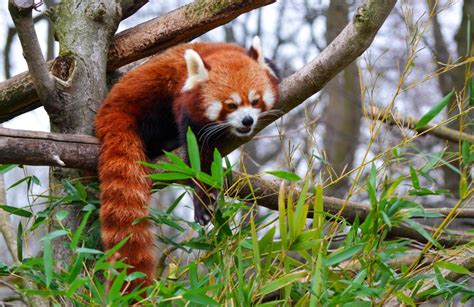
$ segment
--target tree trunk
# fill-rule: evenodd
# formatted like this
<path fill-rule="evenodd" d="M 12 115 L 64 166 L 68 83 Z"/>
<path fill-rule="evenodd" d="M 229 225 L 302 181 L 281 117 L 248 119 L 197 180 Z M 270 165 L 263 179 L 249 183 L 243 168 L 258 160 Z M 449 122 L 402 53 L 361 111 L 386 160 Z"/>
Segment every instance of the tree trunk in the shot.
<path fill-rule="evenodd" d="M 61 133 L 93 135 L 94 123 L 96 110 L 106 94 L 106 72 L 108 47 L 121 19 L 121 10 L 119 2 L 102 0 L 94 1 L 64 0 L 54 10 L 51 16 L 54 26 L 55 33 L 60 45 L 60 55 L 53 65 L 56 76 L 60 76 L 64 83 L 60 82 L 60 94 L 56 105 L 62 111 L 59 113 L 49 113 L 52 132 Z M 52 167 L 50 171 L 50 177 L 51 191 L 53 195 L 65 195 L 60 181 L 90 175 L 77 170 Z M 70 214 L 61 222 L 66 228 L 75 229 L 81 221 L 81 207 L 72 205 L 61 205 L 55 210 L 65 210 Z M 55 259 L 60 263 L 69 259 L 71 251 L 65 248 L 67 238 L 63 237 L 53 241 L 53 248 Z M 53 224 L 53 229 L 58 226 Z"/>
<path fill-rule="evenodd" d="M 462 20 L 454 39 L 457 45 L 457 53 L 460 62 L 466 59 L 472 52 L 467 50 L 467 36 L 468 34 L 467 27 L 469 15 L 471 20 L 471 42 L 474 37 L 474 28 L 473 24 L 474 14 L 474 2 L 469 0 L 465 0 L 463 4 L 462 13 Z M 445 73 L 439 74 L 438 79 L 442 95 L 446 96 L 449 92 L 453 90 L 461 97 L 468 97 L 465 73 L 466 66 L 462 65 Z M 450 55 L 446 44 L 441 32 L 441 28 L 436 15 L 433 15 L 433 31 L 437 61 L 442 64 L 437 66 L 441 68 L 444 63 L 448 63 L 454 59 L 455 55 Z M 459 196 L 459 188 L 460 178 L 459 174 L 448 167 L 443 167 L 445 187 L 450 190 L 453 194 Z M 468 107 L 468 98 L 464 99 L 459 105 L 457 100 L 453 98 L 448 108 L 447 117 L 449 118 L 457 116 Z M 459 160 L 460 144 L 453 144 L 449 143 L 447 149 L 447 154 L 444 158 L 452 163 L 456 168 L 460 168 Z M 471 111 L 462 121 L 459 117 L 455 120 L 448 123 L 446 126 L 460 132 L 461 126 L 461 121 L 465 127 L 466 123 L 474 118 L 474 112 Z"/>
<path fill-rule="evenodd" d="M 326 85 L 325 93 L 328 97 L 328 103 L 324 110 L 324 114 L 325 132 L 323 136 L 323 142 L 327 160 L 330 164 L 327 168 L 327 177 L 332 181 L 343 174 L 343 172 L 351 169 L 353 163 L 355 151 L 358 145 L 360 121 L 361 115 L 361 105 L 358 68 L 356 62 L 352 62 L 345 70 L 340 73 Z M 349 9 L 347 1 L 336 1 L 332 0 L 330 4 L 327 13 L 327 21 L 326 40 L 329 44 L 341 31 L 348 20 Z M 339 197 L 343 197 L 348 187 L 349 182 L 348 178 L 345 178 L 334 185 L 330 185 L 326 191 L 331 195 Z"/>

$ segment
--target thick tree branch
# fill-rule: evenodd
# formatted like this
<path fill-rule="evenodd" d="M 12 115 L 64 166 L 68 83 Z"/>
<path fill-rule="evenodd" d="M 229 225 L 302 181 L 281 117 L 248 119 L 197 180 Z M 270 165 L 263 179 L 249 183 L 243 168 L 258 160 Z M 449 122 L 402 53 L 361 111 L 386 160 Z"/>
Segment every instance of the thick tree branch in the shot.
<path fill-rule="evenodd" d="M 474 144 L 474 135 L 462 132 L 443 126 L 432 124 L 428 124 L 424 127 L 419 129 L 415 129 L 416 124 L 418 121 L 418 119 L 403 115 L 392 112 L 391 111 L 388 115 L 385 110 L 380 109 L 374 106 L 367 109 L 367 113 L 363 115 L 376 120 L 382 120 L 387 124 L 393 126 L 398 126 L 409 129 L 413 130 L 421 134 L 430 134 L 438 138 L 450 141 L 456 143 L 456 144 L 463 141 L 468 141 Z"/>
<path fill-rule="evenodd" d="M 27 63 L 34 86 L 38 94 L 40 101 L 47 107 L 50 102 L 54 100 L 52 97 L 55 88 L 53 76 L 49 72 L 45 59 L 43 57 L 42 51 L 36 34 L 32 17 L 32 9 L 34 8 L 35 4 L 33 0 L 26 1 L 10 0 L 9 3 L 9 10 L 20 40 L 23 51 L 23 55 Z"/>
<path fill-rule="evenodd" d="M 274 2 L 276 0 L 243 0 L 219 2 L 223 5 L 212 10 L 207 8 L 208 0 L 198 0 L 190 4 L 117 34 L 110 48 L 107 67 L 109 71 L 146 56 L 151 55 L 184 41 L 188 41 L 218 26 L 226 23 L 242 14 L 251 10 Z M 29 72 L 24 72 L 0 84 L 0 123 L 41 106 Z M 47 65 L 52 66 L 54 61 L 50 61 Z M 132 1 L 123 0 L 122 3 Z M 127 9 L 122 6 L 123 10 Z"/>
<path fill-rule="evenodd" d="M 109 49 L 109 58 L 107 70 L 111 71 L 139 59 L 156 54 L 158 52 L 182 42 L 189 41 L 210 30 L 219 26 L 227 23 L 244 13 L 268 4 L 275 2 L 275 0 L 254 0 L 224 1 L 217 5 L 216 1 L 206 0 L 197 0 L 183 7 L 124 31 L 116 35 L 112 44 Z"/>
<path fill-rule="evenodd" d="M 120 0 L 120 4 L 122 11 L 122 20 L 123 20 L 129 17 L 135 13 L 143 6 L 150 1 L 148 0 Z"/>
<path fill-rule="evenodd" d="M 58 166 L 89 170 L 95 170 L 97 165 L 97 159 L 99 151 L 98 141 L 95 137 L 84 135 L 69 135 L 30 131 L 15 130 L 0 127 L 0 163 L 8 163 L 32 165 L 39 165 Z"/>

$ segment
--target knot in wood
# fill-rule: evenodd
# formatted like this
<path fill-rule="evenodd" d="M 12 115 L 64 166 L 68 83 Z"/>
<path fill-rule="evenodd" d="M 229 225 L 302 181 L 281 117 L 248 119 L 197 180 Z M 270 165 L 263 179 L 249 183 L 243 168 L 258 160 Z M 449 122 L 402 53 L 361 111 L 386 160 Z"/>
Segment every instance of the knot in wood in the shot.
<path fill-rule="evenodd" d="M 68 81 L 70 78 L 74 69 L 75 65 L 75 61 L 73 57 L 71 56 L 58 56 L 53 62 L 51 70 L 54 76 L 64 81 Z"/>

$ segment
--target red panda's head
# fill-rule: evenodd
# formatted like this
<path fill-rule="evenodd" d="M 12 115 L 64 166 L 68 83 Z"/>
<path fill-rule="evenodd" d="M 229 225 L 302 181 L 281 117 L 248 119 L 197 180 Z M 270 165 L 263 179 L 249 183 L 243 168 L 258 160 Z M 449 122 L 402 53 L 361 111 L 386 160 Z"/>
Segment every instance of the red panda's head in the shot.
<path fill-rule="evenodd" d="M 255 36 L 251 47 L 248 52 L 236 47 L 223 46 L 222 50 L 206 54 L 202 57 L 195 50 L 187 49 L 184 54 L 188 75 L 182 91 L 198 90 L 202 103 L 202 111 L 206 119 L 223 128 L 228 128 L 234 134 L 238 136 L 247 136 L 252 133 L 260 117 L 266 115 L 275 105 L 279 97 L 278 92 L 278 81 L 276 74 L 267 63 L 263 55 L 259 38 Z"/>

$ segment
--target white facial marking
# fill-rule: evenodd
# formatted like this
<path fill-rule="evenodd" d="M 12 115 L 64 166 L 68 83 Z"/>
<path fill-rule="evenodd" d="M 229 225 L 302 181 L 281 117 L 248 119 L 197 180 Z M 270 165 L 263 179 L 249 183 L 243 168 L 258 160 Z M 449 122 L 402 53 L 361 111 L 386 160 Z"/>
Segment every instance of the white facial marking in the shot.
<path fill-rule="evenodd" d="M 184 54 L 185 61 L 186 63 L 188 76 L 183 87 L 182 92 L 190 90 L 195 86 L 208 78 L 208 72 L 205 66 L 203 61 L 197 52 L 191 49 L 187 49 Z"/>
<path fill-rule="evenodd" d="M 234 112 L 230 113 L 227 117 L 227 121 L 231 126 L 231 130 L 235 135 L 240 136 L 245 136 L 250 134 L 253 130 L 258 120 L 259 115 L 262 110 L 254 108 L 253 107 L 245 106 L 241 107 Z M 242 120 L 248 116 L 254 120 L 251 126 L 247 127 L 243 125 Z M 245 132 L 240 132 L 236 129 L 250 129 Z"/>
<path fill-rule="evenodd" d="M 267 108 L 267 110 L 269 110 L 273 107 L 275 102 L 275 98 L 273 92 L 270 88 L 267 88 L 264 92 L 263 96 L 263 100 Z"/>
<path fill-rule="evenodd" d="M 248 98 L 249 102 L 251 102 L 259 99 L 260 97 L 261 96 L 257 94 L 256 91 L 252 89 L 252 90 L 249 91 Z"/>
<path fill-rule="evenodd" d="M 242 100 L 240 96 L 237 92 L 234 92 L 230 94 L 230 98 L 232 101 L 232 103 L 237 103 L 235 104 L 240 105 L 242 102 Z"/>
<path fill-rule="evenodd" d="M 252 47 L 257 53 L 257 61 L 261 67 L 262 67 L 272 74 L 276 79 L 277 77 L 275 73 L 268 65 L 265 60 L 265 57 L 264 57 L 259 36 L 254 36 L 253 40 L 252 41 Z"/>
<path fill-rule="evenodd" d="M 222 105 L 220 101 L 214 100 L 209 103 L 206 109 L 206 115 L 208 119 L 212 121 L 216 121 L 217 120 L 222 109 Z"/>

